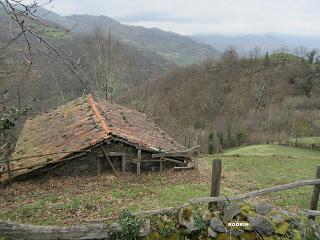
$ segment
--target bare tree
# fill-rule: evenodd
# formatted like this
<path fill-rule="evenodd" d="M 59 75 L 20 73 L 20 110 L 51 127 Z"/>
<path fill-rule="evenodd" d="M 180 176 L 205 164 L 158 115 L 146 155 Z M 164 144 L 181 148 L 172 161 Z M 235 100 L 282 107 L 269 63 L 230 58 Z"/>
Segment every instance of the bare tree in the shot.
<path fill-rule="evenodd" d="M 121 43 L 112 37 L 110 29 L 107 36 L 101 29 L 96 29 L 93 39 L 90 40 L 88 57 L 89 59 L 89 71 L 93 72 L 95 90 L 98 95 L 103 96 L 107 100 L 113 100 L 113 98 L 116 94 L 122 87 L 123 81 L 126 76 L 126 67 L 124 61 L 124 55 L 121 47 Z"/>
<path fill-rule="evenodd" d="M 239 55 L 235 49 L 234 47 L 230 47 L 226 49 L 222 54 L 221 58 L 222 62 L 227 63 L 231 63 L 236 61 L 239 60 Z"/>
<path fill-rule="evenodd" d="M 38 14 L 39 8 L 53 1 L 49 0 L 41 4 L 36 0 L 28 4 L 21 0 L 2 0 L 0 3 L 0 10 L 6 14 L 4 20 L 8 25 L 6 36 L 1 36 L 0 47 L 0 79 L 8 81 L 12 79 L 15 81 L 20 75 L 26 82 L 33 66 L 33 57 L 34 53 L 39 53 L 57 60 L 63 63 L 81 83 L 85 89 L 89 90 L 75 70 L 75 64 L 73 60 L 58 47 L 55 43 L 51 42 L 49 37 L 45 34 L 44 27 L 51 27 L 44 22 Z M 5 85 L 1 84 L 0 89 L 0 168 L 6 167 L 10 176 L 10 168 L 9 157 L 16 140 L 13 133 L 21 116 L 28 114 L 31 109 L 31 105 L 21 102 L 20 92 L 18 88 L 11 87 L 15 91 L 9 91 Z M 5 60 L 9 51 L 13 63 L 9 63 Z M 17 50 L 17 56 L 12 57 L 13 50 Z M 17 82 L 10 82 L 13 86 Z M 19 55 L 22 61 L 18 61 Z"/>
<path fill-rule="evenodd" d="M 261 57 L 262 54 L 260 53 L 262 52 L 261 47 L 257 46 L 254 47 L 254 48 L 249 51 L 249 59 L 252 60 L 256 61 L 257 60 Z"/>
<path fill-rule="evenodd" d="M 32 58 L 33 51 L 39 52 L 42 54 L 55 58 L 63 63 L 73 74 L 80 82 L 86 90 L 90 92 L 89 88 L 75 70 L 76 63 L 58 46 L 51 41 L 49 39 L 44 30 L 44 27 L 51 27 L 46 22 L 42 20 L 42 16 L 38 16 L 38 9 L 51 3 L 54 0 L 48 0 L 43 3 L 39 3 L 39 1 L 35 0 L 30 4 L 25 4 L 24 1 L 18 0 L 6 0 L 0 1 L 0 5 L 9 17 L 9 27 L 10 39 L 0 50 L 6 49 L 8 47 L 12 44 L 16 44 L 18 46 L 18 50 L 28 67 L 28 73 L 33 63 Z"/>

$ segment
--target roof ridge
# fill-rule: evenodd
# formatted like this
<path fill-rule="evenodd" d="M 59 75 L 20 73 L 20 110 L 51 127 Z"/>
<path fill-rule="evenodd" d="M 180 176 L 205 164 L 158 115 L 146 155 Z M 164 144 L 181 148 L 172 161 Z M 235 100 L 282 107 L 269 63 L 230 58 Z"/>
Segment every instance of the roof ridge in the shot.
<path fill-rule="evenodd" d="M 102 129 L 107 133 L 107 135 L 111 133 L 111 131 L 108 127 L 106 122 L 103 118 L 100 112 L 97 107 L 94 99 L 92 95 L 88 95 L 88 101 L 89 105 L 91 108 L 94 114 L 96 122 L 101 125 Z"/>

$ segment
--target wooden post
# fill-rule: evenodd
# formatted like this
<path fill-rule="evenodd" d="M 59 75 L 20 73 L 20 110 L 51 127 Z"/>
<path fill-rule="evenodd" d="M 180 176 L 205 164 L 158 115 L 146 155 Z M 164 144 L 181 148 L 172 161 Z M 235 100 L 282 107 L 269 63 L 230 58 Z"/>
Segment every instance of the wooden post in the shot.
<path fill-rule="evenodd" d="M 316 185 L 315 184 L 313 191 L 312 197 L 311 199 L 310 210 L 317 210 L 317 206 L 319 201 L 320 189 L 320 184 Z M 316 179 L 320 179 L 320 166 L 317 166 L 316 171 Z M 311 219 L 315 220 L 315 216 L 309 216 L 309 219 Z"/>
<path fill-rule="evenodd" d="M 220 193 L 221 172 L 222 165 L 221 160 L 213 160 L 212 165 L 212 173 L 211 190 L 210 197 L 218 197 Z M 216 207 L 216 203 L 209 203 L 209 209 L 212 209 L 215 205 Z"/>
<path fill-rule="evenodd" d="M 115 168 L 110 159 L 107 153 L 103 147 L 104 146 L 100 146 L 100 147 L 103 152 L 105 156 L 113 171 L 116 176 L 117 176 L 117 174 Z"/>
<path fill-rule="evenodd" d="M 163 170 L 163 164 L 164 154 L 162 154 L 160 158 L 160 168 L 159 169 L 161 173 Z"/>
<path fill-rule="evenodd" d="M 137 175 L 140 175 L 141 171 L 141 164 L 139 161 L 137 164 Z"/>
<path fill-rule="evenodd" d="M 124 153 L 122 156 L 122 166 L 121 164 L 122 168 L 122 173 L 124 174 L 125 173 L 126 165 L 126 158 Z"/>
<path fill-rule="evenodd" d="M 101 159 L 97 156 L 95 156 L 97 161 L 97 173 L 98 175 L 102 174 L 102 164 Z"/>
<path fill-rule="evenodd" d="M 138 161 L 137 166 L 137 174 L 140 175 L 141 171 L 141 153 L 142 155 L 141 150 L 140 148 L 137 153 L 137 157 Z"/>

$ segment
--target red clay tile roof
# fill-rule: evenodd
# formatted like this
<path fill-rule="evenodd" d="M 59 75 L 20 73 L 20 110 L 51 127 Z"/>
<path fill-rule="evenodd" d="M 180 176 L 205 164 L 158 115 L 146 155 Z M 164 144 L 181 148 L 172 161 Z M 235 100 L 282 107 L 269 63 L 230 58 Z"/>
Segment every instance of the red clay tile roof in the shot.
<path fill-rule="evenodd" d="M 63 160 L 71 154 L 75 152 L 80 152 L 106 140 L 116 137 L 138 147 L 147 151 L 158 152 L 161 150 L 168 152 L 186 150 L 183 146 L 175 142 L 168 134 L 163 131 L 149 118 L 144 114 L 128 108 L 106 101 L 97 101 L 90 95 L 78 99 L 57 108 L 47 113 L 40 114 L 33 118 L 27 120 L 16 145 L 16 149 L 12 157 L 11 169 L 19 170 L 13 172 L 13 177 L 41 168 L 45 163 L 55 163 Z M 7 178 L 7 174 L 1 174 L 0 181 Z M 40 157 L 35 157 L 25 158 L 27 156 L 44 155 Z M 21 170 L 17 169 L 24 168 Z"/>

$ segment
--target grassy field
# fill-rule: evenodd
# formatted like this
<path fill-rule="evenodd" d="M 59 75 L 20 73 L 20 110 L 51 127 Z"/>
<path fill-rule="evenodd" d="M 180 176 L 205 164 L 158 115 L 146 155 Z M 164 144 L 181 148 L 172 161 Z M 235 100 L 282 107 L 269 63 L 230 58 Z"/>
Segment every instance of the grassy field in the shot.
<path fill-rule="evenodd" d="M 20 222 L 50 224 L 69 224 L 112 219 L 122 210 L 126 208 L 134 211 L 154 209 L 179 205 L 194 197 L 208 196 L 210 189 L 211 161 L 216 158 L 222 159 L 223 163 L 222 185 L 221 190 L 223 195 L 230 195 L 291 182 L 298 180 L 314 178 L 315 167 L 320 164 L 320 153 L 313 151 L 289 147 L 273 145 L 261 145 L 240 148 L 229 151 L 222 155 L 210 156 L 203 156 L 200 160 L 199 171 L 188 171 L 178 172 L 171 170 L 164 173 L 151 173 L 138 176 L 132 174 L 124 176 L 115 177 L 107 174 L 95 177 L 78 177 L 38 179 L 15 183 L 0 195 L 0 218 L 15 220 Z M 271 201 L 277 205 L 293 211 L 308 207 L 312 190 L 311 186 L 306 188 L 269 195 L 263 198 L 254 199 L 254 201 Z"/>

